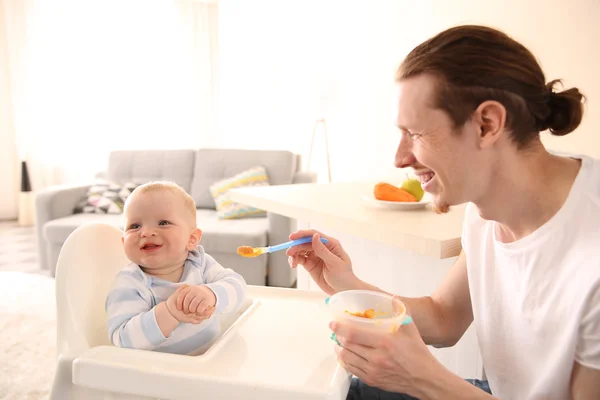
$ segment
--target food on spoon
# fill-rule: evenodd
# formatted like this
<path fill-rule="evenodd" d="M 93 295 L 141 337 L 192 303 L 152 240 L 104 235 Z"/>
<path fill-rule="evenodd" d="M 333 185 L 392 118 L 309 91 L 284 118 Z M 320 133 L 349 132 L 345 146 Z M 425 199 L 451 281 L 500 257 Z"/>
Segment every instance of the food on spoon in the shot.
<path fill-rule="evenodd" d="M 416 202 L 418 201 L 416 197 L 405 189 L 401 188 L 385 182 L 380 182 L 375 185 L 374 190 L 374 195 L 377 200 L 387 201 L 404 202 Z"/>
<path fill-rule="evenodd" d="M 411 179 L 406 179 L 401 186 L 401 188 L 405 190 L 411 194 L 415 197 L 417 201 L 420 201 L 423 197 L 424 195 L 424 191 L 422 187 L 421 183 L 418 179 L 410 178 Z"/>
<path fill-rule="evenodd" d="M 250 246 L 241 246 L 237 248 L 237 252 L 238 254 L 244 257 L 254 257 L 263 253 L 261 251 Z"/>

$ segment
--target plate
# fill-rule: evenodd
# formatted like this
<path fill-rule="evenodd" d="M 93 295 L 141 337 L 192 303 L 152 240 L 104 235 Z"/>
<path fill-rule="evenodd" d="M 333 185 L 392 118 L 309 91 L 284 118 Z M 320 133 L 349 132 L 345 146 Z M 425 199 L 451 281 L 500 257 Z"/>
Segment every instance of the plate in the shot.
<path fill-rule="evenodd" d="M 384 201 L 376 199 L 373 195 L 364 195 L 363 200 L 373 206 L 381 208 L 400 210 L 409 210 L 422 209 L 432 202 L 425 196 L 418 202 L 402 202 Z"/>

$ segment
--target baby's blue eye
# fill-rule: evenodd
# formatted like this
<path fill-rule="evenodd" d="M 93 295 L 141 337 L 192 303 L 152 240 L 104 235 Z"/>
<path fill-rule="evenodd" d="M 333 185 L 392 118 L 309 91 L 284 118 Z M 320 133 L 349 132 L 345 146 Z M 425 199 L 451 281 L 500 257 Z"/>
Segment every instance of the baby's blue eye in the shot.
<path fill-rule="evenodd" d="M 163 220 L 159 222 L 159 225 L 165 226 L 163 225 L 168 225 L 171 223 L 165 220 Z"/>
<path fill-rule="evenodd" d="M 141 227 L 141 225 L 137 223 L 133 223 L 135 224 L 131 224 L 128 229 L 139 229 L 137 228 Z"/>

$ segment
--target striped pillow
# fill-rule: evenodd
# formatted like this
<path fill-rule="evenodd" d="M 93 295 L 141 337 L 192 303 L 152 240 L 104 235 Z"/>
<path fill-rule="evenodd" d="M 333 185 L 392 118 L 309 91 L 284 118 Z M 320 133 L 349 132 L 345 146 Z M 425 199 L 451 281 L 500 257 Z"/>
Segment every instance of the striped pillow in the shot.
<path fill-rule="evenodd" d="M 257 166 L 240 173 L 234 176 L 217 182 L 211 185 L 209 189 L 216 205 L 217 215 L 219 219 L 231 219 L 253 217 L 262 217 L 266 216 L 266 211 L 237 203 L 230 200 L 228 191 L 233 188 L 237 188 L 259 186 L 268 186 L 270 183 L 265 168 L 261 166 Z"/>

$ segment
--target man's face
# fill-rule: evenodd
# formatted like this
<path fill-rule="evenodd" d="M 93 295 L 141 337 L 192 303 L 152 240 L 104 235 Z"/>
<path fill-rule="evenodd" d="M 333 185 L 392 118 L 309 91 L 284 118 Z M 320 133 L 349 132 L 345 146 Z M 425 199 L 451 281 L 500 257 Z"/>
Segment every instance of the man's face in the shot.
<path fill-rule="evenodd" d="M 464 126 L 455 128 L 449 116 L 445 111 L 435 108 L 435 90 L 437 81 L 433 76 L 422 74 L 398 82 L 397 124 L 402 134 L 395 159 L 395 166 L 399 168 L 412 167 L 419 178 L 425 191 L 433 195 L 436 208 L 442 212 L 447 212 L 450 206 L 472 201 L 481 189 L 481 182 L 486 173 L 486 169 L 482 152 L 479 151 L 477 130 L 479 129 L 473 121 L 469 120 Z"/>

